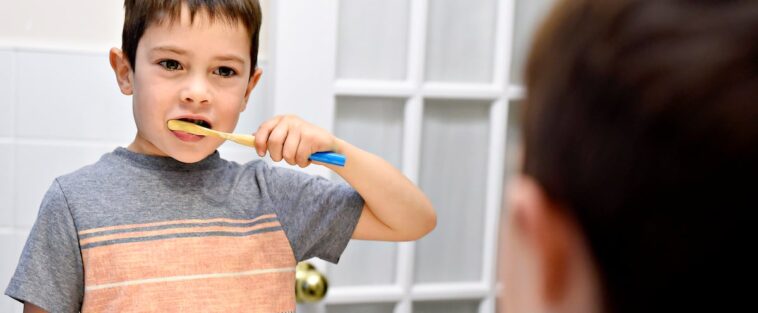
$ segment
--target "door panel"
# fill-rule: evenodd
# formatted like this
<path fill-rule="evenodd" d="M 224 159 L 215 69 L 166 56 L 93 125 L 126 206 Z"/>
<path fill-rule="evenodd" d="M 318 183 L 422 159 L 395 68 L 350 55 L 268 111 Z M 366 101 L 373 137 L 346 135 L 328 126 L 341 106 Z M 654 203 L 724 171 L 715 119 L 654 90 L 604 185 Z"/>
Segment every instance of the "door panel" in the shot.
<path fill-rule="evenodd" d="M 401 167 L 404 99 L 392 98 L 338 97 L 336 104 L 336 112 L 334 134 L 338 137 L 362 148 L 383 158 L 396 167 Z M 351 241 L 344 253 L 338 266 L 329 265 L 328 274 L 333 286 L 391 285 L 395 283 L 396 271 L 397 243 L 362 241 Z M 333 175 L 334 179 L 340 179 L 338 175 Z"/>
<path fill-rule="evenodd" d="M 339 8 L 337 66 L 337 77 L 341 79 L 364 79 L 405 80 L 407 72 L 406 66 L 407 60 L 407 33 L 409 18 L 409 6 L 407 0 L 353 0 L 341 2 Z"/>
<path fill-rule="evenodd" d="M 394 309 L 395 305 L 394 303 L 367 303 L 365 304 L 353 304 L 331 305 L 327 306 L 327 311 L 330 313 L 354 313 L 358 312 L 363 313 L 392 313 Z"/>
<path fill-rule="evenodd" d="M 428 21 L 426 47 L 426 80 L 438 82 L 455 82 L 488 83 L 492 81 L 493 73 L 496 9 L 496 0 L 434 0 L 428 2 Z"/>
<path fill-rule="evenodd" d="M 413 304 L 413 313 L 475 313 L 479 312 L 479 301 L 440 301 L 438 302 L 417 302 Z"/>
<path fill-rule="evenodd" d="M 511 72 L 512 82 L 518 84 L 523 84 L 523 72 L 529 49 L 532 43 L 532 40 L 539 24 L 547 14 L 549 10 L 555 2 L 555 0 L 515 0 L 515 6 L 513 42 L 514 45 Z"/>
<path fill-rule="evenodd" d="M 337 96 L 334 133 L 337 137 L 359 146 L 365 150 L 378 155 L 400 169 L 401 165 L 403 135 L 403 115 L 405 99 L 397 98 L 338 97 Z"/>
<path fill-rule="evenodd" d="M 428 100 L 425 104 L 423 125 L 420 170 L 420 187 L 430 198 L 437 212 L 438 218 L 438 225 L 434 232 L 416 243 L 415 282 L 420 283 L 445 282 L 465 282 L 480 281 L 482 269 L 485 189 L 487 172 L 489 117 L 490 102 L 477 101 L 442 100 Z"/>

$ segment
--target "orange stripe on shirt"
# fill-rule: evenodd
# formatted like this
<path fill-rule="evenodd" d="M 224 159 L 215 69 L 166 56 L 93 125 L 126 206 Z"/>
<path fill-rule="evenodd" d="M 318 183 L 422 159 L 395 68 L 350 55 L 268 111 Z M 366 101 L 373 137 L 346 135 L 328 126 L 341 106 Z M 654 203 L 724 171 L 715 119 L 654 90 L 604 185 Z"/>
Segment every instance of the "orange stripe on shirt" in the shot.
<path fill-rule="evenodd" d="M 232 278 L 210 279 L 201 282 L 191 281 L 160 283 L 97 290 L 85 293 L 81 313 L 102 312 L 220 312 L 243 312 L 264 313 L 295 312 L 295 302 L 293 285 L 295 278 L 295 272 L 285 272 Z"/>
<path fill-rule="evenodd" d="M 174 238 L 154 241 L 134 242 L 96 247 L 82 250 L 85 273 L 85 287 L 129 281 L 214 273 L 242 272 L 251 270 L 294 267 L 296 262 L 287 238 L 283 230 L 279 230 L 242 237 L 200 237 Z M 293 281 L 289 281 L 290 288 Z"/>

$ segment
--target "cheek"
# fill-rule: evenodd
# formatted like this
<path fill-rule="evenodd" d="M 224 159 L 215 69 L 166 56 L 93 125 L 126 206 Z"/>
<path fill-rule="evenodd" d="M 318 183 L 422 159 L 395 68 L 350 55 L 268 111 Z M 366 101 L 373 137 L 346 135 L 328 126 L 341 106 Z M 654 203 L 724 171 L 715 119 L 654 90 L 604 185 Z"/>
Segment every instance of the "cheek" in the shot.
<path fill-rule="evenodd" d="M 159 90 L 159 86 L 151 86 L 151 88 L 141 90 L 133 95 L 133 108 L 135 120 L 139 128 L 144 130 L 148 128 L 153 129 L 162 127 L 169 108 L 169 99 L 162 93 L 154 93 L 155 90 Z"/>
<path fill-rule="evenodd" d="M 143 123 L 149 122 L 144 119 L 153 118 L 160 115 L 161 107 L 158 103 L 159 103 L 160 99 L 157 99 L 148 93 L 142 93 L 134 98 L 135 104 L 134 102 L 135 117 L 143 120 Z"/>
<path fill-rule="evenodd" d="M 142 110 L 146 112 L 155 112 L 167 109 L 169 107 L 176 102 L 177 94 L 176 87 L 171 85 L 169 82 L 146 75 L 141 79 L 140 79 L 138 84 L 136 84 L 135 97 L 139 102 Z"/>
<path fill-rule="evenodd" d="M 226 100 L 225 105 L 230 112 L 234 112 L 238 113 L 242 112 L 246 105 L 245 92 L 244 88 L 240 89 L 236 89 L 233 93 L 229 93 L 229 95 Z"/>
<path fill-rule="evenodd" d="M 501 246 L 502 251 L 500 257 L 500 278 L 503 284 L 503 299 L 513 299 L 513 294 L 510 294 L 514 291 L 512 287 L 517 284 L 517 278 L 515 277 L 518 260 L 517 258 L 518 252 L 514 251 L 516 246 L 513 240 L 513 235 L 511 229 L 511 225 L 507 225 L 502 238 L 503 242 Z"/>
<path fill-rule="evenodd" d="M 515 225 L 509 221 L 514 219 L 509 218 L 502 237 L 503 242 L 500 263 L 500 277 L 503 287 L 500 295 L 502 312 L 513 313 L 535 312 L 535 307 L 532 303 L 536 292 L 536 286 L 538 286 L 539 276 L 536 271 L 535 260 L 532 256 L 532 252 L 525 244 L 519 235 Z"/>
<path fill-rule="evenodd" d="M 235 129 L 239 119 L 240 112 L 232 108 L 225 108 L 217 111 L 217 115 L 219 123 L 218 125 L 218 129 L 224 131 L 229 132 L 233 132 Z"/>
<path fill-rule="evenodd" d="M 227 130 L 227 131 L 231 131 L 237 123 L 240 114 L 243 110 L 245 106 L 244 94 L 238 94 L 237 90 L 221 93 L 222 96 L 217 97 L 216 105 L 214 106 L 217 116 Z"/>

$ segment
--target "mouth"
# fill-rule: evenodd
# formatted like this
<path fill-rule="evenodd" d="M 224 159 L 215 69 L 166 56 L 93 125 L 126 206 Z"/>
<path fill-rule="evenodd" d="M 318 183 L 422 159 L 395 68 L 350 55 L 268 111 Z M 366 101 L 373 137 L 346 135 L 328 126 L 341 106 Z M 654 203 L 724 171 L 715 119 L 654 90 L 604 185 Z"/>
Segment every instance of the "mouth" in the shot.
<path fill-rule="evenodd" d="M 172 134 L 182 141 L 189 142 L 196 142 L 201 140 L 206 136 L 192 134 L 184 131 L 175 130 L 170 132 L 174 133 Z M 178 120 L 194 124 L 206 128 L 211 129 L 212 125 L 207 121 L 203 119 L 187 118 L 178 118 Z"/>
<path fill-rule="evenodd" d="M 204 127 L 210 129 L 212 129 L 212 125 L 207 121 L 201 119 L 181 118 L 177 120 L 179 120 L 195 124 L 199 126 Z"/>

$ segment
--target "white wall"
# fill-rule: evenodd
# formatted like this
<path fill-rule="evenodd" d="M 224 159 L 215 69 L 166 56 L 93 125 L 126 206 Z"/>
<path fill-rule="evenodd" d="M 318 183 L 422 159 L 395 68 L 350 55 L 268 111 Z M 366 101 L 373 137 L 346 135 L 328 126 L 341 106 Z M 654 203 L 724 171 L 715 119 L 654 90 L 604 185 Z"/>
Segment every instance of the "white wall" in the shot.
<path fill-rule="evenodd" d="M 4 291 L 15 268 L 28 233 L 35 219 L 42 196 L 56 177 L 97 161 L 102 154 L 129 143 L 136 132 L 131 111 L 131 98 L 120 94 L 108 62 L 108 48 L 120 45 L 120 34 L 123 21 L 122 1 L 83 0 L 61 1 L 26 0 L 22 1 L 0 0 L 0 119 L 0 240 L 0 291 Z M 273 110 L 270 105 L 267 74 L 254 92 L 247 110 L 241 116 L 237 131 L 251 133 Z M 220 152 L 225 158 L 242 162 L 258 157 L 253 152 L 225 143 Z M 22 306 L 3 294 L 0 298 L 0 312 L 22 312 Z M 260 64 L 264 71 L 269 67 L 265 51 L 262 51 Z M 266 46 L 266 32 L 264 28 L 263 50 Z"/>
<path fill-rule="evenodd" d="M 0 0 L 0 7 L 4 13 L 0 13 L 0 46 L 25 47 L 38 47 L 86 50 L 102 50 L 121 45 L 121 32 L 124 16 L 122 0 L 72 0 L 64 1 L 42 0 Z M 265 24 L 269 16 L 266 12 L 269 0 L 260 0 L 264 10 L 264 27 L 262 31 L 261 54 L 264 59 L 267 54 L 268 48 L 268 38 Z"/>
<path fill-rule="evenodd" d="M 18 46 L 71 47 L 98 48 L 116 46 L 120 45 L 120 31 L 123 20 L 123 1 L 81 0 L 67 1 L 33 0 L 18 1 L 14 0 L 0 0 L 0 5 L 4 12 L 0 21 L 0 44 Z"/>

